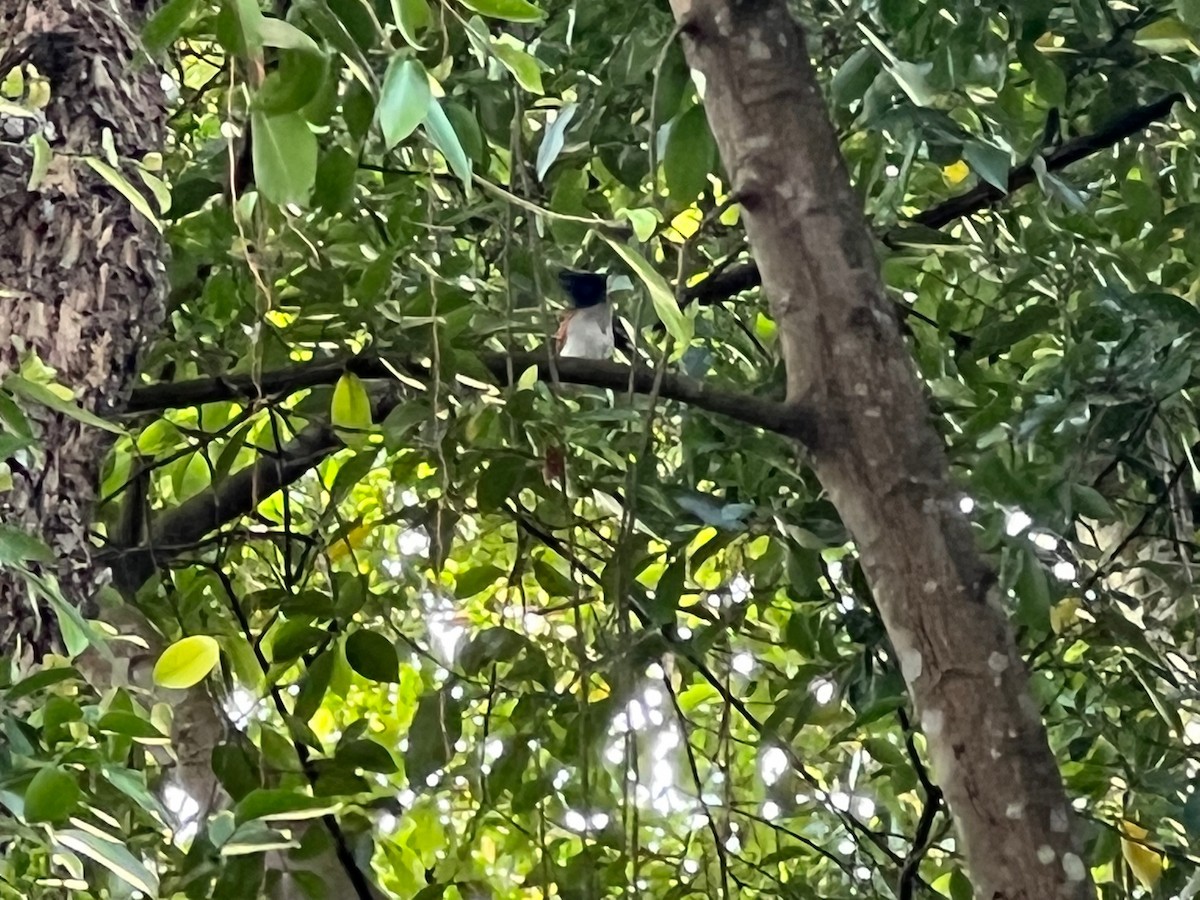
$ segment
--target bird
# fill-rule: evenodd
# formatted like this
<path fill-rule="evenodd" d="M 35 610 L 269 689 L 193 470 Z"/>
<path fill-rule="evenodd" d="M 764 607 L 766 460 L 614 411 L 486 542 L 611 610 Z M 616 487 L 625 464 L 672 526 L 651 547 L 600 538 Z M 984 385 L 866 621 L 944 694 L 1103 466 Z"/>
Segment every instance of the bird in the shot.
<path fill-rule="evenodd" d="M 557 354 L 563 358 L 611 359 L 617 346 L 628 347 L 629 341 L 624 329 L 614 325 L 613 309 L 607 295 L 607 275 L 600 273 L 563 269 L 558 273 L 559 281 L 571 302 L 571 307 L 564 315 L 555 337 Z"/>
<path fill-rule="evenodd" d="M 627 351 L 631 344 L 623 328 L 614 319 L 612 307 L 607 294 L 607 276 L 603 273 L 563 269 L 558 271 L 558 280 L 570 302 L 569 308 L 562 316 L 560 325 L 554 337 L 555 352 L 560 357 L 599 360 L 611 359 L 617 346 Z M 559 483 L 565 485 L 566 450 L 563 444 L 554 441 L 546 448 L 543 469 L 543 476 L 547 484 Z"/>

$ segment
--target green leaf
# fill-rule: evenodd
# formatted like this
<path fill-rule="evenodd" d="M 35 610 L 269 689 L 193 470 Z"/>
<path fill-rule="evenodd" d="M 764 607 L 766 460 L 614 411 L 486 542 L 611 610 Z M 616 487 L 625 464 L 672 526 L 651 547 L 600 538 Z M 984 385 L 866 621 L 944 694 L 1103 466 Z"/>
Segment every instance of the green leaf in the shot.
<path fill-rule="evenodd" d="M 963 156 L 972 169 L 984 180 L 1004 193 L 1008 192 L 1008 178 L 1011 160 L 1008 151 L 982 141 L 972 141 L 964 145 Z"/>
<path fill-rule="evenodd" d="M 1170 17 L 1165 17 L 1153 22 L 1138 30 L 1133 39 L 1134 43 L 1152 52 L 1159 54 L 1170 54 L 1190 50 L 1197 53 L 1194 35 L 1190 27 L 1177 19 Z"/>
<path fill-rule="evenodd" d="M 484 16 L 518 22 L 538 22 L 543 18 L 544 14 L 539 8 L 524 0 L 460 0 L 465 7 Z"/>
<path fill-rule="evenodd" d="M 143 809 L 166 820 L 169 814 L 148 787 L 145 772 L 132 770 L 124 767 L 105 764 L 100 768 L 104 778 L 114 787 L 133 800 Z"/>
<path fill-rule="evenodd" d="M 910 765 L 906 755 L 897 747 L 884 738 L 866 738 L 863 742 L 864 749 L 876 760 L 884 764 L 900 768 Z"/>
<path fill-rule="evenodd" d="M 482 165 L 486 163 L 486 145 L 478 122 L 474 114 L 468 109 L 460 104 L 452 102 L 442 102 L 442 108 L 469 159 Z"/>
<path fill-rule="evenodd" d="M 466 194 L 470 195 L 472 182 L 472 164 L 465 152 L 454 128 L 438 100 L 431 95 L 423 125 L 426 134 L 435 147 L 442 153 L 451 169 L 462 180 Z"/>
<path fill-rule="evenodd" d="M 536 161 L 536 173 L 539 181 L 544 180 L 547 173 L 564 148 L 566 131 L 578 108 L 576 103 L 568 103 L 559 109 L 556 117 L 546 128 L 538 150 Z"/>
<path fill-rule="evenodd" d="M 626 218 L 633 226 L 634 234 L 638 241 L 645 242 L 652 237 L 659 223 L 659 217 L 656 210 L 650 209 L 635 209 L 623 208 L 617 211 L 617 218 Z"/>
<path fill-rule="evenodd" d="M 366 771 L 384 774 L 391 774 L 398 771 L 398 765 L 388 750 L 376 741 L 368 739 L 360 739 L 338 745 L 335 756 L 338 763 L 353 768 L 360 768 Z"/>
<path fill-rule="evenodd" d="M 152 174 L 140 165 L 136 170 L 139 177 L 152 194 L 156 202 L 160 215 L 165 214 L 170 210 L 172 202 L 171 190 L 163 180 Z"/>
<path fill-rule="evenodd" d="M 182 689 L 191 687 L 207 677 L 219 660 L 220 648 L 216 640 L 209 635 L 191 635 L 173 643 L 161 655 L 154 667 L 153 676 L 154 682 L 165 688 Z"/>
<path fill-rule="evenodd" d="M 879 74 L 881 67 L 877 52 L 870 47 L 861 47 L 854 53 L 839 67 L 832 80 L 831 87 L 831 100 L 836 107 L 847 108 L 854 102 L 862 99 Z"/>
<path fill-rule="evenodd" d="M 52 767 L 44 767 L 37 772 L 26 789 L 24 796 L 24 817 L 29 823 L 42 822 L 56 822 L 66 819 L 74 809 L 81 793 L 75 778 L 66 772 Z"/>
<path fill-rule="evenodd" d="M 969 879 L 961 869 L 956 868 L 951 874 L 949 884 L 950 896 L 951 900 L 971 900 L 975 895 L 974 890 Z"/>
<path fill-rule="evenodd" d="M 697 104 L 683 113 L 670 129 L 663 159 L 666 184 L 670 197 L 683 205 L 691 204 L 708 184 L 708 174 L 715 168 L 717 161 L 717 149 L 709 127 L 703 105 Z"/>
<path fill-rule="evenodd" d="M 1098 521 L 1115 521 L 1116 514 L 1105 498 L 1096 490 L 1090 486 L 1082 484 L 1071 484 L 1070 493 L 1072 506 L 1075 511 Z"/>
<path fill-rule="evenodd" d="M 285 789 L 257 789 L 250 792 L 237 803 L 234 809 L 236 820 L 240 824 L 253 820 L 271 821 L 278 820 L 302 820 L 315 818 L 334 812 L 337 808 L 337 804 L 331 804 L 327 799 L 314 797 L 298 791 Z"/>
<path fill-rule="evenodd" d="M 418 35 L 420 31 L 430 26 L 433 20 L 427 0 L 391 0 L 394 19 L 400 32 L 407 43 L 415 49 L 421 50 L 426 48 L 418 40 Z"/>
<path fill-rule="evenodd" d="M 142 41 L 145 48 L 152 57 L 159 57 L 173 44 L 193 14 L 200 0 L 170 0 L 157 9 L 153 16 L 147 21 L 142 30 Z"/>
<path fill-rule="evenodd" d="M 1183 809 L 1181 821 L 1191 844 L 1200 836 L 1200 791 L 1194 790 L 1188 797 Z"/>
<path fill-rule="evenodd" d="M 137 741 L 152 744 L 170 744 L 170 738 L 157 729 L 151 722 L 132 712 L 121 710 L 115 710 L 104 714 L 97 723 L 97 727 L 101 732 L 120 735 L 132 738 Z"/>
<path fill-rule="evenodd" d="M 496 565 L 484 564 L 456 574 L 454 596 L 461 600 L 474 596 L 493 584 L 499 578 L 506 573 Z"/>
<path fill-rule="evenodd" d="M 389 64 L 377 109 L 377 114 L 386 148 L 390 150 L 407 138 L 426 117 L 433 99 L 426 70 L 418 60 L 397 53 Z"/>
<path fill-rule="evenodd" d="M 11 701 L 34 694 L 47 688 L 68 680 L 79 681 L 83 680 L 81 673 L 73 667 L 65 666 L 57 666 L 43 669 L 18 682 L 8 689 L 6 696 Z"/>
<path fill-rule="evenodd" d="M 109 870 L 126 883 L 152 897 L 157 897 L 159 886 L 158 878 L 139 861 L 123 844 L 110 842 L 83 830 L 70 829 L 54 832 L 54 840 L 66 848 L 91 859 Z"/>
<path fill-rule="evenodd" d="M 647 610 L 654 625 L 661 626 L 675 621 L 679 602 L 684 586 L 687 573 L 687 557 L 681 552 L 665 569 L 654 588 L 653 597 L 647 601 Z"/>
<path fill-rule="evenodd" d="M 271 658 L 273 663 L 278 664 L 290 663 L 311 649 L 320 645 L 329 636 L 326 631 L 301 620 L 295 620 L 284 623 L 275 634 L 271 643 Z"/>
<path fill-rule="evenodd" d="M 1052 603 L 1049 581 L 1043 567 L 1035 554 L 1027 547 L 1023 552 L 1023 558 L 1019 575 L 1014 587 L 1017 597 L 1017 613 L 1015 618 L 1018 623 L 1031 629 L 1037 634 L 1047 633 L 1050 629 L 1050 610 Z"/>
<path fill-rule="evenodd" d="M 229 52 L 238 56 L 260 57 L 262 44 L 260 25 L 264 18 L 256 0 L 223 0 L 217 24 L 217 38 Z M 227 15 L 228 28 L 222 29 L 220 19 Z"/>
<path fill-rule="evenodd" d="M 314 56 L 322 55 L 320 48 L 314 39 L 298 28 L 285 20 L 264 16 L 259 22 L 258 28 L 261 41 L 264 46 L 299 51 Z"/>
<path fill-rule="evenodd" d="M 1010 319 L 992 320 L 979 329 L 975 334 L 970 348 L 973 356 L 978 359 L 986 358 L 994 354 L 1010 350 L 1013 345 L 1044 330 L 1057 320 L 1059 312 L 1048 304 L 1037 304 L 1027 307 Z"/>
<path fill-rule="evenodd" d="M 899 86 L 908 96 L 911 101 L 918 106 L 932 106 L 937 94 L 930 86 L 927 79 L 933 68 L 932 62 L 914 63 L 898 60 L 888 66 L 890 73 Z"/>
<path fill-rule="evenodd" d="M 358 47 L 366 54 L 376 51 L 382 36 L 382 27 L 377 17 L 373 0 L 324 0 L 325 4 L 331 9 Z"/>
<path fill-rule="evenodd" d="M 1126 661 L 1133 674 L 1142 687 L 1156 712 L 1176 737 L 1182 736 L 1184 732 L 1184 726 L 1175 703 L 1164 697 L 1157 687 L 1157 680 L 1152 674 L 1148 674 L 1133 660 L 1127 657 Z"/>
<path fill-rule="evenodd" d="M 517 492 L 530 466 L 525 459 L 517 456 L 505 456 L 491 461 L 486 472 L 476 487 L 476 500 L 481 511 L 489 512 L 500 509 L 506 500 Z"/>
<path fill-rule="evenodd" d="M 328 61 L 324 55 L 294 50 L 285 50 L 280 53 L 280 63 L 277 69 L 269 73 L 254 97 L 254 107 L 265 115 L 276 116 L 299 111 L 316 97 L 324 84 L 328 70 Z"/>
<path fill-rule="evenodd" d="M 264 197 L 276 205 L 305 204 L 312 190 L 316 173 L 318 146 L 316 137 L 300 113 L 296 112 L 279 115 L 267 115 L 259 110 L 251 113 L 253 167 L 255 182 Z"/>
<path fill-rule="evenodd" d="M 241 799 L 261 786 L 261 760 L 250 743 L 238 741 L 237 743 L 221 743 L 214 748 L 212 754 L 212 771 L 228 794 L 236 801 Z"/>
<path fill-rule="evenodd" d="M 462 650 L 459 660 L 463 672 L 469 676 L 477 674 L 487 665 L 512 659 L 528 642 L 522 635 L 501 626 L 496 626 L 484 630 L 474 637 Z"/>
<path fill-rule="evenodd" d="M 409 730 L 408 747 L 405 754 L 404 765 L 409 785 L 414 790 L 425 786 L 427 777 L 447 763 L 454 753 L 454 745 L 462 734 L 461 703 L 453 699 L 449 690 L 444 689 L 433 693 L 424 695 L 420 701 Z"/>
<path fill-rule="evenodd" d="M 300 847 L 299 842 L 259 821 L 250 821 L 237 828 L 229 838 L 219 845 L 220 855 L 224 858 L 263 854 L 272 851 L 278 851 Z M 226 896 L 218 892 L 215 896 Z"/>
<path fill-rule="evenodd" d="M 322 651 L 307 668 L 299 694 L 297 695 L 293 711 L 297 718 L 306 721 L 310 719 L 322 704 L 331 681 L 338 656 L 337 648 L 330 648 Z"/>
<path fill-rule="evenodd" d="M 13 526 L 0 524 L 0 565 L 15 565 L 29 561 L 51 562 L 55 559 L 54 554 L 43 541 Z"/>
<path fill-rule="evenodd" d="M 354 198 L 358 171 L 358 160 L 356 156 L 343 147 L 334 147 L 320 160 L 312 199 L 315 204 L 331 215 L 348 210 L 351 206 Z"/>
<path fill-rule="evenodd" d="M 536 59 L 527 52 L 501 40 L 493 39 L 491 43 L 492 50 L 500 61 L 513 75 L 520 86 L 529 93 L 540 95 L 544 93 L 540 70 Z"/>
<path fill-rule="evenodd" d="M 146 198 L 127 180 L 121 172 L 107 163 L 95 157 L 85 156 L 83 161 L 128 200 L 133 207 L 144 216 L 158 231 L 162 232 L 162 225 Z"/>
<path fill-rule="evenodd" d="M 398 656 L 393 643 L 381 634 L 360 628 L 349 635 L 345 644 L 346 659 L 353 670 L 365 678 L 382 683 L 399 683 L 399 667 Z"/>
<path fill-rule="evenodd" d="M 613 249 L 634 271 L 647 288 L 655 311 L 671 335 L 682 347 L 690 343 L 693 335 L 693 322 L 683 314 L 671 289 L 665 280 L 640 253 L 605 236 L 604 239 Z"/>
<path fill-rule="evenodd" d="M 575 586 L 571 579 L 563 575 L 553 566 L 541 559 L 534 559 L 533 568 L 536 579 L 541 587 L 545 589 L 551 598 L 569 598 L 574 596 L 576 592 Z"/>

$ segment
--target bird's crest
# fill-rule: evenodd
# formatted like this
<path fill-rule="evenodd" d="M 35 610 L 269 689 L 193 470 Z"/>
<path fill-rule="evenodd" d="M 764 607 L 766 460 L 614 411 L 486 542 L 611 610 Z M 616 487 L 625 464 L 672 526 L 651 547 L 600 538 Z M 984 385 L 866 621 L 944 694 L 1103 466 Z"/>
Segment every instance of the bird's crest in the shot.
<path fill-rule="evenodd" d="M 564 269 L 558 273 L 559 282 L 569 297 L 574 308 L 581 309 L 595 306 L 605 302 L 607 298 L 606 288 L 607 278 L 606 274 Z"/>

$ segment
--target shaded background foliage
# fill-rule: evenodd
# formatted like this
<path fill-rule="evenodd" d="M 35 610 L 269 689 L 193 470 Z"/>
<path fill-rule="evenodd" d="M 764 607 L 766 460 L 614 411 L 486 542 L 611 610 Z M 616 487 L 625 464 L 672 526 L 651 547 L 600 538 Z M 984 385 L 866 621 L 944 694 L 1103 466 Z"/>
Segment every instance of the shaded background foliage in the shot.
<path fill-rule="evenodd" d="M 313 855 L 329 833 L 293 824 L 336 808 L 343 834 L 386 891 L 402 897 L 970 896 L 970 886 L 852 545 L 793 443 L 781 436 L 639 393 L 562 387 L 519 368 L 497 380 L 479 354 L 540 348 L 556 321 L 555 267 L 607 268 L 642 357 L 716 384 L 771 398 L 782 392 L 774 332 L 667 9 L 649 2 L 295 0 L 260 12 L 251 0 L 169 0 L 144 26 L 145 44 L 174 80 L 170 139 L 157 175 L 128 181 L 171 244 L 169 327 L 141 362 L 146 384 L 212 378 L 211 402 L 135 401 L 105 471 L 96 529 L 136 606 L 168 638 L 215 636 L 221 661 L 208 683 L 231 719 L 211 758 L 229 809 L 175 787 L 166 741 L 172 709 L 130 688 L 94 694 L 62 659 L 5 686 L 0 885 L 11 895 L 255 896 L 272 877 L 268 848 Z M 1162 104 L 1157 125 L 1121 129 L 1138 108 L 1193 89 L 1195 4 L 889 2 L 800 6 L 854 182 L 879 233 L 881 261 L 978 531 L 1004 588 L 1069 792 L 1089 820 L 1088 860 L 1106 898 L 1145 893 L 1129 863 L 1167 896 L 1189 895 L 1200 808 L 1193 792 L 1196 676 L 1194 403 L 1196 118 L 1188 102 Z M 358 354 L 388 357 L 397 376 L 259 391 L 263 376 Z M 676 285 L 687 319 L 667 332 L 642 281 L 605 237 L 650 261 Z M 253 510 L 181 545 L 163 538 L 171 513 L 197 497 L 202 506 Z M 285 492 L 263 487 L 298 433 L 310 440 Z M 27 69 L 5 82 L 7 102 L 37 107 L 38 74 Z M 1138 821 L 1169 861 L 1120 842 L 1119 820 Z M 155 549 L 156 576 L 127 575 L 130 538 Z M 929 218 L 955 197 L 995 188 L 966 218 Z M 25 538 L 0 530 L 0 564 L 25 565 Z M 1112 136 L 1067 168 L 1055 153 L 1102 131 Z M 567 447 L 566 479 L 546 480 L 546 454 Z M 1030 185 L 1001 196 L 1022 164 Z M 376 421 L 364 420 L 358 390 L 369 390 Z"/>

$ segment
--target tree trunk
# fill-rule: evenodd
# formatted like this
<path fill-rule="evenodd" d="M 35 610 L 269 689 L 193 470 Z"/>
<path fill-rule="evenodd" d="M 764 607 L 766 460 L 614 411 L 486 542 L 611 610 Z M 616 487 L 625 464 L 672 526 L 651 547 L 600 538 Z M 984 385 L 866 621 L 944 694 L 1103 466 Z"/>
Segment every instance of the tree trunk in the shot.
<path fill-rule="evenodd" d="M 0 305 L 0 379 L 16 370 L 27 352 L 57 371 L 56 381 L 73 389 L 79 405 L 95 414 L 123 408 L 133 384 L 139 347 L 162 325 L 165 290 L 165 245 L 156 225 L 132 207 L 128 200 L 82 158 L 91 157 L 112 165 L 104 145 L 110 139 L 122 177 L 137 191 L 141 186 L 135 164 L 162 147 L 166 116 L 157 68 L 144 58 L 133 29 L 133 6 L 126 0 L 0 0 L 0 79 L 15 66 L 28 63 L 49 81 L 51 94 L 43 120 L 0 117 Z M 68 602 L 84 607 L 110 574 L 94 556 L 89 534 L 101 464 L 109 445 L 108 433 L 43 408 L 28 408 L 38 445 L 33 458 L 11 460 L 15 486 L 0 496 L 0 521 L 41 536 L 55 553 L 52 574 Z M 99 689 L 137 679 L 141 688 L 174 701 L 175 779 L 201 806 L 202 814 L 223 801 L 211 769 L 211 750 L 224 731 L 220 715 L 202 687 L 172 694 L 153 687 L 144 666 L 133 673 L 91 657 L 83 668 Z M 25 663 L 37 663 L 46 652 L 60 649 L 53 614 L 32 606 L 23 580 L 0 568 L 0 649 L 17 651 Z M 313 860 L 297 864 L 281 854 L 273 861 L 285 872 L 278 897 L 307 896 L 291 874 L 300 868 L 321 875 L 332 897 L 380 897 L 351 860 L 341 860 L 331 847 Z M 30 187 L 34 158 L 26 137 L 38 130 L 45 136 L 53 153 L 48 172 Z M 115 624 L 125 633 L 136 631 L 156 649 L 162 642 L 131 609 L 117 610 Z M 127 587 L 135 590 L 151 571 L 145 570 Z"/>
<path fill-rule="evenodd" d="M 56 381 L 73 389 L 80 406 L 97 413 L 122 404 L 132 386 L 138 348 L 162 321 L 165 286 L 164 243 L 156 227 L 84 160 L 86 156 L 113 163 L 105 148 L 107 134 L 124 178 L 138 190 L 135 163 L 162 147 L 165 113 L 158 69 L 141 56 L 126 0 L 0 0 L 0 77 L 24 62 L 49 82 L 50 98 L 42 120 L 0 116 L 0 347 L 0 378 L 14 371 L 29 353 L 57 371 Z M 64 596 L 77 605 L 88 601 L 107 574 L 93 562 L 89 531 L 100 467 L 109 443 L 106 432 L 34 405 L 25 409 L 35 426 L 38 446 L 32 457 L 12 461 L 14 489 L 0 495 L 0 520 L 44 537 L 57 558 L 42 574 L 56 575 Z M 35 660 L 56 644 L 54 618 L 32 606 L 23 582 L 0 570 L 0 645 Z M 33 157 L 27 137 L 39 131 L 53 153 L 46 175 L 30 185 Z"/>
<path fill-rule="evenodd" d="M 852 534 L 925 732 L 935 772 L 952 810 L 977 896 L 991 900 L 1082 900 L 1096 896 L 1074 835 L 1074 818 L 1018 651 L 1008 628 L 994 575 L 981 560 L 949 477 L 942 442 L 929 420 L 929 408 L 881 284 L 875 248 L 847 174 L 807 52 L 805 37 L 779 0 L 671 0 L 690 65 L 704 75 L 704 102 L 780 330 L 790 400 L 817 411 L 817 433 L 811 449 L 815 469 Z"/>

